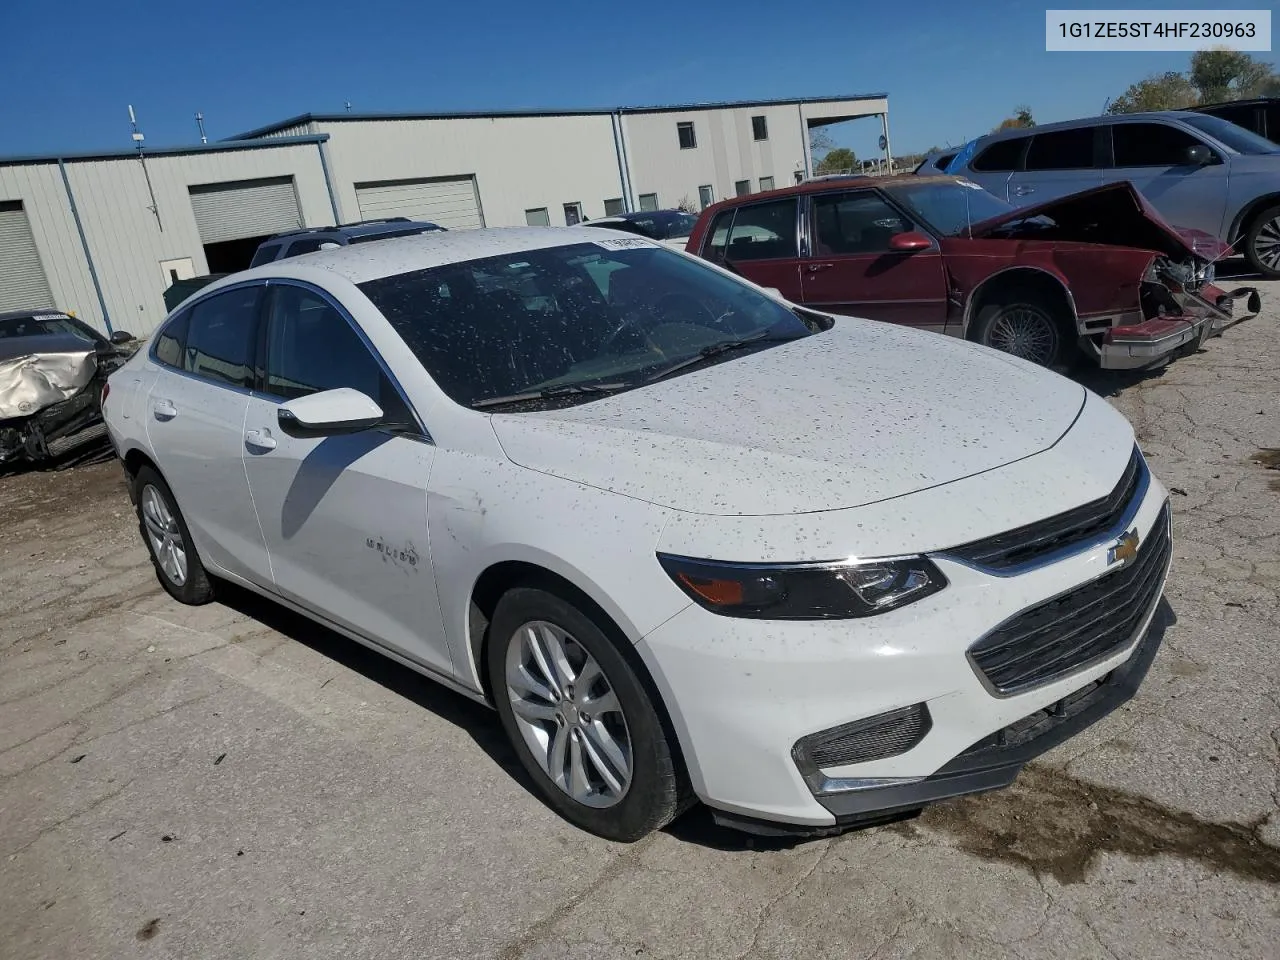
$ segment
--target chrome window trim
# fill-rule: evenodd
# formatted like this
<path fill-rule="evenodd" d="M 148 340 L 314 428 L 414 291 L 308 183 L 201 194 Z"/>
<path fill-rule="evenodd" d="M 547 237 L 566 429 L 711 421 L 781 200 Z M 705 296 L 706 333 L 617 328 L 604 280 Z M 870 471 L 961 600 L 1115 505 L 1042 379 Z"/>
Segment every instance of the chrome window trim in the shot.
<path fill-rule="evenodd" d="M 409 399 L 405 390 L 381 354 L 349 312 L 333 295 L 316 285 L 307 281 L 282 277 L 266 278 L 265 285 L 269 290 L 272 286 L 291 286 L 303 289 L 318 296 L 329 304 L 340 315 L 369 351 L 413 418 L 420 433 L 419 437 L 403 434 L 393 434 L 408 439 L 418 439 L 434 446 L 434 441 L 421 416 Z M 265 390 L 266 356 L 263 356 L 264 386 L 263 391 L 253 391 L 254 396 L 282 403 L 288 400 Z M 270 315 L 264 315 L 263 320 L 269 340 L 270 328 Z"/>

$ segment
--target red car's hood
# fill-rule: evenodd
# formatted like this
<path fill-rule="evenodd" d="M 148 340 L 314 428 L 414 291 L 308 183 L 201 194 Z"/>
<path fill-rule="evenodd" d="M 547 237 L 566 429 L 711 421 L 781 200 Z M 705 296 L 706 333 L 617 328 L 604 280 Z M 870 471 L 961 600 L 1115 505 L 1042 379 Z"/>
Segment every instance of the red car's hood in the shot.
<path fill-rule="evenodd" d="M 1226 251 L 1228 246 L 1205 232 L 1174 228 L 1152 208 L 1128 181 L 1105 185 L 1042 203 L 1020 208 L 973 225 L 970 232 L 973 238 L 1000 236 L 1034 236 L 1043 239 L 1099 243 L 1155 250 L 1181 261 L 1189 254 L 1209 261 Z M 1018 222 L 1042 215 L 1053 220 L 1058 226 L 1050 230 L 1028 227 L 1025 233 L 1017 229 Z"/>

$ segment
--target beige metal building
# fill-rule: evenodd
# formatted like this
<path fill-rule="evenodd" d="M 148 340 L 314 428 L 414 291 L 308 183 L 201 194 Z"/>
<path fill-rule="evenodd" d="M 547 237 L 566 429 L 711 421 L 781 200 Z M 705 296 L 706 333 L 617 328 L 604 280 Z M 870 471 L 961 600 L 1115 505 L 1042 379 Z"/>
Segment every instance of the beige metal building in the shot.
<path fill-rule="evenodd" d="M 528 224 L 566 224 L 624 211 L 669 208 L 686 202 L 700 208 L 721 197 L 778 187 L 812 171 L 808 132 L 815 127 L 859 117 L 880 116 L 887 139 L 887 95 L 636 108 L 478 113 L 304 115 L 242 134 L 228 141 L 190 147 L 0 159 L 0 310 L 58 306 L 100 327 L 146 335 L 166 316 L 162 293 L 175 279 L 244 268 L 261 239 L 280 230 L 392 216 L 428 219 L 450 229 Z"/>

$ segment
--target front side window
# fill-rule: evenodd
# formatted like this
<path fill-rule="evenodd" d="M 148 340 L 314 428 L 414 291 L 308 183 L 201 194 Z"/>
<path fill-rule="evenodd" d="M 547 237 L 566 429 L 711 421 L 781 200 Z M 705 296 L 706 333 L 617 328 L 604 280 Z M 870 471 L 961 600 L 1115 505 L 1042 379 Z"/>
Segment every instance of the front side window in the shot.
<path fill-rule="evenodd" d="M 889 241 L 892 236 L 915 229 L 915 225 L 896 210 L 873 190 L 816 196 L 813 201 L 813 220 L 816 249 L 820 255 L 883 253 L 889 250 Z"/>
<path fill-rule="evenodd" d="M 985 172 L 1006 172 L 1018 169 L 1022 154 L 1027 138 L 1019 137 L 998 141 L 987 147 L 974 158 L 971 165 L 974 170 Z"/>
<path fill-rule="evenodd" d="M 1254 155 L 1274 154 L 1280 152 L 1280 145 L 1253 130 L 1208 114 L 1181 118 L 1188 124 L 1214 138 L 1229 148 L 1241 154 Z M 1276 131 L 1268 129 L 1269 136 L 1276 136 Z"/>
<path fill-rule="evenodd" d="M 1187 151 L 1189 147 L 1202 145 L 1201 141 L 1189 133 L 1171 125 L 1139 122 L 1112 125 L 1114 167 L 1176 166 L 1188 163 Z"/>
<path fill-rule="evenodd" d="M 1093 127 L 1083 127 L 1037 134 L 1033 137 L 1026 156 L 1025 169 L 1031 171 L 1081 169 L 1088 169 L 1094 167 L 1094 147 L 1095 133 Z"/>
<path fill-rule="evenodd" d="M 288 400 L 318 392 L 345 387 L 360 391 L 380 405 L 390 423 L 407 426 L 411 421 L 406 405 L 371 351 L 346 318 L 330 301 L 307 288 L 283 284 L 273 286 L 269 305 L 265 389 L 268 394 Z"/>
<path fill-rule="evenodd" d="M 697 147 L 695 130 L 693 122 L 678 122 L 677 127 L 679 145 L 681 149 L 692 149 Z"/>
<path fill-rule="evenodd" d="M 381 278 L 360 284 L 361 291 L 377 306 L 438 385 L 458 403 L 490 410 L 497 398 L 529 397 L 549 405 L 589 401 L 603 392 L 638 387 L 688 361 L 702 363 L 704 349 L 758 337 L 743 346 L 745 352 L 811 332 L 797 316 L 776 301 L 698 261 L 634 237 L 607 237 L 597 241 L 501 255 Z"/>
<path fill-rule="evenodd" d="M 767 119 L 765 115 L 752 116 L 753 139 L 757 141 L 768 140 Z"/>
<path fill-rule="evenodd" d="M 262 287 L 255 285 L 216 294 L 200 301 L 191 308 L 185 342 L 183 369 L 202 378 L 246 389 L 252 386 L 254 348 L 256 337 L 258 305 Z"/>
<path fill-rule="evenodd" d="M 640 194 L 638 198 L 640 211 L 645 212 L 655 211 L 659 209 L 658 195 L 655 193 L 647 193 L 645 194 Z"/>
<path fill-rule="evenodd" d="M 729 262 L 797 257 L 797 199 L 792 197 L 782 200 L 739 207 L 728 234 L 726 258 Z"/>

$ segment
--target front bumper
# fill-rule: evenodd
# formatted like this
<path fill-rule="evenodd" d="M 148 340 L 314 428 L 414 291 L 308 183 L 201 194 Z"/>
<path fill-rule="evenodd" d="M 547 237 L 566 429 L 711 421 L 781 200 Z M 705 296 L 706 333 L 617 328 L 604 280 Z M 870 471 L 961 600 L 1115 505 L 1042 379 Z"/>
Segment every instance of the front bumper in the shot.
<path fill-rule="evenodd" d="M 1209 315 L 1192 319 L 1178 318 L 1164 318 L 1148 320 L 1142 323 L 1111 328 L 1107 333 L 1101 348 L 1100 366 L 1105 370 L 1140 369 L 1183 354 L 1194 352 L 1213 334 L 1213 320 Z"/>
<path fill-rule="evenodd" d="M 1108 569 L 1107 542 L 1008 577 L 935 556 L 951 585 L 938 594 L 882 616 L 853 621 L 783 622 L 722 618 L 693 605 L 646 636 L 637 646 L 662 690 L 678 734 L 695 791 L 722 822 L 756 832 L 816 833 L 885 820 L 940 798 L 1006 786 L 1026 761 L 1100 719 L 1130 696 L 1142 678 L 1160 640 L 1155 601 L 1128 643 L 1076 672 L 1010 696 L 993 696 L 965 656 L 973 642 L 1016 614 L 1096 579 Z M 932 724 L 920 742 L 898 755 L 821 770 L 818 779 L 800 768 L 792 751 L 798 741 L 812 734 L 916 704 L 926 704 Z M 1147 541 L 1167 498 L 1155 477 L 1125 523 Z M 990 739 L 1005 729 L 1019 733 L 999 745 Z M 1042 714 L 1053 720 L 1047 727 L 1034 719 Z"/>

